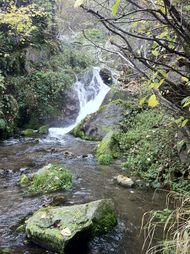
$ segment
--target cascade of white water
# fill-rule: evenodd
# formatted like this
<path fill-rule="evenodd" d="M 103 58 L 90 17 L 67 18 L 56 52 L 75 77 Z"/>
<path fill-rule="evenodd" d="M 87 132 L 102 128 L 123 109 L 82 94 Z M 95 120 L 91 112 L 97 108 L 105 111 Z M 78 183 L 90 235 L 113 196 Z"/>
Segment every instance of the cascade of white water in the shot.
<path fill-rule="evenodd" d="M 99 68 L 95 67 L 93 69 L 92 78 L 89 84 L 85 84 L 85 83 L 81 81 L 77 81 L 74 86 L 74 88 L 77 92 L 80 104 L 80 109 L 79 114 L 74 124 L 64 128 L 50 128 L 49 130 L 49 134 L 46 140 L 58 139 L 58 140 L 62 139 L 64 135 L 68 133 L 79 123 L 88 115 L 97 111 L 101 105 L 103 101 L 103 100 L 110 89 L 107 85 L 105 85 L 101 78 L 99 74 Z"/>

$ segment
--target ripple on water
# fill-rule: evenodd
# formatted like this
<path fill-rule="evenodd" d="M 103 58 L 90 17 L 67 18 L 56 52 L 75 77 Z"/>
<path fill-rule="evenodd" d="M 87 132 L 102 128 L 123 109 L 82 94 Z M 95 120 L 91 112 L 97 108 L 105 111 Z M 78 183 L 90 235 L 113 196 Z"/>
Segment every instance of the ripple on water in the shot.
<path fill-rule="evenodd" d="M 95 142 L 89 142 L 76 139 L 69 135 L 65 144 L 45 144 L 33 142 L 16 142 L 15 144 L 5 143 L 0 147 L 0 169 L 10 169 L 13 173 L 6 176 L 0 175 L 0 219 L 1 223 L 0 232 L 0 253 L 3 253 L 4 247 L 9 248 L 11 254 L 47 254 L 47 252 L 37 246 L 29 244 L 24 244 L 24 234 L 15 234 L 12 229 L 15 224 L 45 204 L 50 203 L 51 198 L 59 194 L 65 197 L 65 204 L 79 204 L 103 198 L 113 198 L 118 215 L 119 225 L 109 234 L 103 237 L 94 239 L 93 241 L 77 250 L 77 254 L 141 254 L 142 238 L 138 238 L 141 222 L 142 214 L 146 211 L 157 207 L 159 203 L 159 208 L 163 205 L 164 201 L 163 195 L 159 194 L 152 199 L 153 193 L 135 189 L 125 189 L 114 184 L 112 178 L 121 172 L 119 165 L 105 166 L 97 165 L 95 159 L 92 154 L 95 146 Z M 52 194 L 29 198 L 23 198 L 22 194 L 17 184 L 20 173 L 19 169 L 23 167 L 27 167 L 29 172 L 33 172 L 42 166 L 51 162 L 56 162 L 63 163 L 72 171 L 74 178 L 74 185 L 72 191 L 56 193 Z M 71 156 L 66 155 L 65 150 L 73 155 Z M 6 158 L 6 160 L 1 159 Z"/>

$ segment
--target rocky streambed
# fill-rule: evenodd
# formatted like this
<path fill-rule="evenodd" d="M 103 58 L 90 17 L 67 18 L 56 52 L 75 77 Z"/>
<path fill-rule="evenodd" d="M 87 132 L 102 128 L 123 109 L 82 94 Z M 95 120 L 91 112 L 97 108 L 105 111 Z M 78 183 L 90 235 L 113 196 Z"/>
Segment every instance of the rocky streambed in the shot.
<path fill-rule="evenodd" d="M 33 139 L 11 140 L 1 143 L 0 148 L 0 213 L 0 219 L 1 223 L 0 232 L 0 253 L 29 254 L 40 254 L 47 253 L 47 251 L 35 244 L 28 241 L 23 231 L 15 230 L 21 222 L 28 218 L 38 209 L 52 205 L 66 206 L 82 204 L 101 199 L 112 199 L 116 208 L 118 224 L 112 231 L 104 235 L 95 237 L 94 240 L 89 241 L 78 239 L 68 247 L 66 253 L 73 253 L 90 254 L 105 253 L 132 254 L 143 253 L 142 246 L 143 239 L 139 235 L 141 223 L 141 219 L 144 212 L 152 209 L 159 208 L 163 205 L 165 201 L 164 194 L 160 194 L 134 188 L 124 188 L 118 185 L 113 181 L 114 177 L 121 173 L 120 163 L 116 161 L 112 166 L 102 166 L 98 165 L 93 155 L 96 142 L 82 140 L 67 134 L 61 143 L 47 143 L 42 140 Z M 41 167 L 49 163 L 60 163 L 71 170 L 73 177 L 73 188 L 67 191 L 59 191 L 55 193 L 37 195 L 39 196 L 24 197 L 21 189 L 17 184 L 21 174 L 26 173 L 29 175 L 35 172 Z"/>

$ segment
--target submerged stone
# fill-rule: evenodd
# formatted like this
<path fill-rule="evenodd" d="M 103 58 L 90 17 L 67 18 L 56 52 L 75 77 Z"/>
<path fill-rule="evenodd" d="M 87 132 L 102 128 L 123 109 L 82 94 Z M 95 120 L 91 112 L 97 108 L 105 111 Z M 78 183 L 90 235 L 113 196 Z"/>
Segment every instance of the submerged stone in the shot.
<path fill-rule="evenodd" d="M 130 178 L 126 176 L 122 175 L 117 175 L 119 176 L 115 177 L 115 179 L 120 186 L 121 184 L 121 186 L 130 188 L 134 185 L 134 181 Z"/>
<path fill-rule="evenodd" d="M 90 237 L 92 237 L 103 234 L 108 232 L 117 224 L 116 215 L 113 203 L 110 199 L 105 199 L 92 202 L 86 204 L 69 206 L 61 207 L 52 207 L 42 208 L 37 211 L 33 216 L 26 221 L 26 232 L 27 236 L 30 240 L 47 249 L 53 250 L 59 253 L 64 253 L 65 248 L 71 240 L 73 241 L 75 237 L 79 237 L 85 233 Z"/>

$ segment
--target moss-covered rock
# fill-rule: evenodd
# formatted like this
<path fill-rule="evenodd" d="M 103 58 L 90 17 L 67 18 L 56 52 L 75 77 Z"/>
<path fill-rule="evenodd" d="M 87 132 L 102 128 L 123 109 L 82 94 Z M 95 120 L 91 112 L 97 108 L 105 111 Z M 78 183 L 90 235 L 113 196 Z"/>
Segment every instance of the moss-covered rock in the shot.
<path fill-rule="evenodd" d="M 22 132 L 24 136 L 29 137 L 34 136 L 35 135 L 35 131 L 32 129 L 27 129 Z"/>
<path fill-rule="evenodd" d="M 102 140 L 98 145 L 98 146 L 96 150 L 96 157 L 98 161 L 101 165 L 108 165 L 112 163 L 113 159 L 113 158 L 110 145 L 111 145 L 111 138 L 113 134 L 113 132 L 109 132 Z"/>
<path fill-rule="evenodd" d="M 59 253 L 64 253 L 64 250 L 67 245 L 77 234 L 77 238 L 78 237 L 85 232 L 88 232 L 88 236 L 92 237 L 109 232 L 116 224 L 117 221 L 114 206 L 111 200 L 107 199 L 91 202 L 86 204 L 70 206 L 62 207 L 52 207 L 42 208 L 36 212 L 33 216 L 26 221 L 26 233 L 28 238 L 41 246 Z"/>
<path fill-rule="evenodd" d="M 48 134 L 49 126 L 47 125 L 43 125 L 45 126 L 41 126 L 38 131 L 39 134 L 42 135 Z"/>
<path fill-rule="evenodd" d="M 111 131 L 118 129 L 119 125 L 119 123 L 123 120 L 123 116 L 126 111 L 126 106 L 124 102 L 122 104 L 121 101 L 116 100 L 118 101 L 113 101 L 108 104 L 101 107 L 97 112 L 92 114 L 88 116 L 76 127 L 72 133 L 76 136 L 89 140 L 102 140 L 102 139 L 105 135 Z"/>
<path fill-rule="evenodd" d="M 70 189 L 72 186 L 72 175 L 69 170 L 65 169 L 62 165 L 54 164 L 49 164 L 40 169 L 35 173 L 30 182 L 27 176 L 23 174 L 20 179 L 20 186 L 25 187 L 24 190 L 25 194 L 29 195 L 33 195 L 43 193 L 53 192 L 59 190 Z"/>
<path fill-rule="evenodd" d="M 26 174 L 22 174 L 20 178 L 20 183 L 19 181 L 20 185 L 21 186 L 23 187 L 29 185 L 30 181 L 28 176 Z"/>

